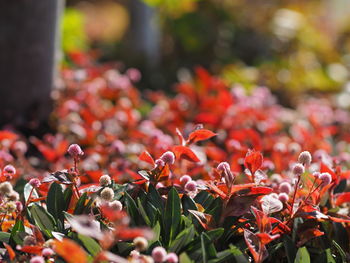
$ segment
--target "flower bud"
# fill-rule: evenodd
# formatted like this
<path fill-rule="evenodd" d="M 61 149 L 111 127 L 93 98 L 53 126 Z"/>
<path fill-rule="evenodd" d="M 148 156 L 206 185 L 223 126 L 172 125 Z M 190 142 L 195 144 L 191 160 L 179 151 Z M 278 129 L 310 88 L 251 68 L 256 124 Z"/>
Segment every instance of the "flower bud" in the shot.
<path fill-rule="evenodd" d="M 0 184 L 0 194 L 2 195 L 6 195 L 10 194 L 13 190 L 12 185 L 8 182 L 4 182 Z"/>
<path fill-rule="evenodd" d="M 223 171 L 227 170 L 225 169 L 230 170 L 230 165 L 226 162 L 222 162 L 218 164 L 220 165 L 217 166 L 217 170 L 222 171 Z"/>
<path fill-rule="evenodd" d="M 280 184 L 279 189 L 280 192 L 283 193 L 289 194 L 291 192 L 292 188 L 290 184 L 291 183 L 285 182 L 284 182 Z"/>
<path fill-rule="evenodd" d="M 322 173 L 319 177 L 320 180 L 322 180 L 322 186 L 324 186 L 328 185 L 332 182 L 332 178 L 330 174 L 326 172 L 327 173 Z"/>
<path fill-rule="evenodd" d="M 133 242 L 135 246 L 138 251 L 143 251 L 147 249 L 148 245 L 148 241 L 143 237 L 136 237 L 133 241 Z"/>
<path fill-rule="evenodd" d="M 29 262 L 32 263 L 45 263 L 45 259 L 41 256 L 35 256 L 31 258 Z"/>
<path fill-rule="evenodd" d="M 167 254 L 166 250 L 162 247 L 158 246 L 159 247 L 155 247 L 152 252 L 152 256 L 155 262 L 160 263 L 164 261 L 165 261 Z"/>
<path fill-rule="evenodd" d="M 100 194 L 101 198 L 106 201 L 111 201 L 114 197 L 114 193 L 113 189 L 112 189 L 108 187 L 107 187 L 103 189 Z"/>
<path fill-rule="evenodd" d="M 293 170 L 292 170 L 295 175 L 299 176 L 305 172 L 305 169 L 303 165 L 299 163 L 298 163 L 294 165 Z"/>
<path fill-rule="evenodd" d="M 165 162 L 161 159 L 157 159 L 156 161 L 155 159 L 155 164 L 157 167 L 161 167 L 165 166 Z"/>
<path fill-rule="evenodd" d="M 81 148 L 78 144 L 71 144 L 68 149 L 67 151 L 71 156 L 76 157 L 83 155 L 84 153 Z"/>
<path fill-rule="evenodd" d="M 311 161 L 312 161 L 312 157 L 310 153 L 311 152 L 306 151 L 304 151 L 300 153 L 298 158 L 298 162 L 304 165 L 310 165 Z"/>
<path fill-rule="evenodd" d="M 188 175 L 184 175 L 182 176 L 181 176 L 179 180 L 180 180 L 181 185 L 185 185 L 190 181 L 193 179 Z"/>
<path fill-rule="evenodd" d="M 172 263 L 178 263 L 179 260 L 177 255 L 176 254 L 172 252 L 173 253 L 170 253 L 167 255 L 165 260 L 167 261 L 165 262 Z"/>
<path fill-rule="evenodd" d="M 103 186 L 107 186 L 111 184 L 111 180 L 110 176 L 106 174 L 107 175 L 102 175 L 99 180 L 100 185 Z"/>
<path fill-rule="evenodd" d="M 161 161 L 162 159 L 164 163 L 169 164 L 174 164 L 175 160 L 175 156 L 173 152 L 169 151 L 166 152 L 160 157 Z"/>
<path fill-rule="evenodd" d="M 42 255 L 45 257 L 50 257 L 56 253 L 50 248 L 44 248 L 42 251 Z"/>
<path fill-rule="evenodd" d="M 195 192 L 197 188 L 197 183 L 195 181 L 192 181 L 188 182 L 185 186 L 185 190 L 189 192 Z"/>
<path fill-rule="evenodd" d="M 289 198 L 288 194 L 287 194 L 283 192 L 278 195 L 278 198 L 281 202 L 286 203 L 289 199 Z"/>
<path fill-rule="evenodd" d="M 121 211 L 123 207 L 121 202 L 117 200 L 115 200 L 111 202 L 110 201 L 109 205 L 111 208 L 117 211 Z"/>
<path fill-rule="evenodd" d="M 30 180 L 29 183 L 33 188 L 36 188 L 40 186 L 41 184 L 40 180 L 36 178 L 34 178 Z"/>

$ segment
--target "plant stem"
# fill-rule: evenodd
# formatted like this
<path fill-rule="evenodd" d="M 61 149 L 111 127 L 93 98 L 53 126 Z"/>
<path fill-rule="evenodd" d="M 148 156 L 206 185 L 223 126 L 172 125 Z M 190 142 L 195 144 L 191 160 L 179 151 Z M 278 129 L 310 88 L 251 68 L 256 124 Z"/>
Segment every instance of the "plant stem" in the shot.
<path fill-rule="evenodd" d="M 290 213 L 292 218 L 293 214 L 294 203 L 295 201 L 296 195 L 299 185 L 301 177 L 301 175 L 299 175 L 298 178 L 297 182 L 295 186 L 293 197 L 291 205 Z"/>

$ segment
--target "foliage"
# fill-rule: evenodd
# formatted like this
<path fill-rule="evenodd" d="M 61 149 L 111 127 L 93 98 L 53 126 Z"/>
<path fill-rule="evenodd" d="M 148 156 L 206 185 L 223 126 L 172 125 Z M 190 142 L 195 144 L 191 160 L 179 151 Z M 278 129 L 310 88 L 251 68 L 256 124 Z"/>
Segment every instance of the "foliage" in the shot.
<path fill-rule="evenodd" d="M 64 87 L 53 94 L 56 104 L 54 116 L 58 133 L 47 135 L 41 139 L 32 137 L 27 143 L 33 149 L 27 152 L 27 144 L 21 136 L 11 131 L 0 131 L 1 152 L 0 165 L 2 169 L 0 189 L 1 198 L 0 237 L 4 248 L 1 255 L 3 260 L 40 262 L 44 260 L 58 262 L 200 262 L 347 262 L 349 257 L 349 190 L 346 183 L 349 178 L 348 128 L 350 121 L 349 113 L 333 106 L 326 100 L 306 100 L 295 110 L 284 108 L 278 104 L 267 88 L 256 87 L 249 95 L 239 86 L 230 87 L 221 79 L 211 75 L 202 68 L 197 68 L 195 77 L 190 81 L 176 84 L 176 96 L 170 97 L 160 92 L 149 92 L 141 95 L 133 85 L 140 78 L 138 70 L 130 69 L 123 74 L 110 65 L 96 66 L 88 62 L 85 69 L 63 69 Z"/>

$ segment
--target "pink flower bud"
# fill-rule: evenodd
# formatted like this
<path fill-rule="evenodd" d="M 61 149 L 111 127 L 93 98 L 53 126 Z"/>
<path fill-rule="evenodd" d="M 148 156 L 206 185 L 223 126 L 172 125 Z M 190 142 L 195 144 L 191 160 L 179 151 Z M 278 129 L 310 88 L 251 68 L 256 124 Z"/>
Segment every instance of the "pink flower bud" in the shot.
<path fill-rule="evenodd" d="M 40 180 L 36 178 L 34 178 L 30 180 L 29 183 L 32 187 L 36 188 L 40 186 L 41 184 Z"/>
<path fill-rule="evenodd" d="M 127 70 L 126 73 L 129 78 L 132 82 L 138 82 L 141 78 L 141 74 L 139 70 L 134 68 L 131 68 Z"/>
<path fill-rule="evenodd" d="M 177 255 L 174 253 L 169 253 L 166 257 L 166 262 L 171 263 L 178 263 L 179 260 Z"/>
<path fill-rule="evenodd" d="M 22 141 L 18 141 L 14 143 L 13 148 L 14 150 L 23 154 L 25 154 L 27 151 L 27 146 L 25 142 Z"/>
<path fill-rule="evenodd" d="M 318 177 L 322 174 L 319 172 L 314 172 L 313 175 L 315 178 L 320 178 Z"/>
<path fill-rule="evenodd" d="M 322 173 L 319 177 L 320 180 L 322 180 L 322 186 L 324 186 L 328 185 L 332 182 L 332 178 L 330 174 L 326 172 L 327 173 Z"/>
<path fill-rule="evenodd" d="M 112 147 L 117 153 L 121 154 L 124 153 L 126 149 L 125 145 L 122 141 L 118 140 L 116 140 L 112 143 Z"/>
<path fill-rule="evenodd" d="M 289 194 L 291 192 L 292 188 L 290 184 L 291 183 L 285 182 L 284 182 L 280 184 L 279 189 L 280 192 L 283 193 Z"/>
<path fill-rule="evenodd" d="M 310 164 L 312 160 L 312 156 L 311 156 L 310 152 L 306 151 L 304 151 L 300 153 L 298 158 L 298 162 L 304 165 L 308 165 Z"/>
<path fill-rule="evenodd" d="M 109 205 L 111 208 L 117 211 L 121 211 L 123 207 L 121 202 L 117 200 L 115 200 L 111 202 L 110 201 Z"/>
<path fill-rule="evenodd" d="M 16 170 L 14 166 L 10 165 L 6 165 L 3 170 L 4 172 L 5 173 L 13 175 L 16 174 Z"/>
<path fill-rule="evenodd" d="M 188 182 L 185 186 L 185 190 L 189 192 L 195 192 L 197 188 L 197 183 L 195 181 L 192 181 Z"/>
<path fill-rule="evenodd" d="M 230 170 L 230 165 L 226 162 L 222 162 L 218 164 L 220 165 L 217 166 L 217 170 L 221 171 L 225 171 L 225 169 Z"/>
<path fill-rule="evenodd" d="M 20 201 L 16 201 L 16 208 L 18 212 L 21 212 L 23 209 L 23 205 Z"/>
<path fill-rule="evenodd" d="M 299 163 L 298 163 L 294 165 L 293 170 L 292 170 L 294 174 L 299 176 L 305 172 L 305 169 L 303 165 Z"/>
<path fill-rule="evenodd" d="M 289 198 L 288 194 L 287 194 L 283 192 L 284 193 L 280 193 L 278 196 L 278 199 L 282 202 L 284 203 L 288 201 L 289 199 Z"/>
<path fill-rule="evenodd" d="M 165 162 L 163 163 L 170 164 L 174 164 L 175 160 L 175 156 L 173 152 L 169 151 L 166 152 L 159 158 Z"/>
<path fill-rule="evenodd" d="M 193 179 L 188 175 L 184 175 L 182 176 L 181 176 L 179 180 L 180 180 L 181 185 L 185 185 Z"/>
<path fill-rule="evenodd" d="M 43 257 L 41 256 L 35 256 L 31 258 L 30 263 L 45 263 L 45 261 Z"/>
<path fill-rule="evenodd" d="M 153 258 L 155 262 L 160 263 L 164 261 L 165 261 L 167 254 L 166 250 L 162 247 L 158 246 L 159 247 L 155 247 L 152 252 L 152 258 Z"/>
<path fill-rule="evenodd" d="M 155 159 L 155 164 L 157 167 L 161 167 L 165 166 L 165 162 L 161 159 L 157 159 L 156 161 Z"/>
<path fill-rule="evenodd" d="M 159 182 L 156 184 L 156 188 L 157 190 L 161 188 L 164 188 L 165 186 L 163 183 Z"/>
<path fill-rule="evenodd" d="M 83 155 L 84 153 L 81 148 L 78 144 L 71 144 L 68 149 L 67 151 L 71 156 L 76 157 Z"/>
<path fill-rule="evenodd" d="M 53 250 L 50 248 L 44 248 L 42 251 L 42 255 L 45 257 L 49 257 L 55 254 Z"/>

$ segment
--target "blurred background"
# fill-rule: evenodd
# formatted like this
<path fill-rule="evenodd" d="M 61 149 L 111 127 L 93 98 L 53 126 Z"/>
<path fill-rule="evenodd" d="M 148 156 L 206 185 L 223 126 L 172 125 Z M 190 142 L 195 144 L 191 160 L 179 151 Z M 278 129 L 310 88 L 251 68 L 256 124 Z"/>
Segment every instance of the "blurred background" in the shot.
<path fill-rule="evenodd" d="M 75 0 L 24 0 L 20 2 L 14 1 L 0 1 L 0 76 L 3 81 L 0 91 L 0 109 L 2 113 L 1 123 L 14 122 L 22 123 L 39 115 L 47 116 L 49 106 L 47 102 L 54 77 L 63 67 L 83 68 L 92 63 L 114 62 L 120 71 L 132 67 L 141 70 L 142 78 L 138 88 L 170 91 L 173 83 L 188 79 L 195 66 L 200 65 L 225 79 L 229 84 L 240 83 L 247 89 L 257 85 L 267 86 L 277 95 L 283 105 L 292 107 L 300 96 L 307 94 L 318 95 L 340 93 L 339 102 L 344 109 L 350 106 L 350 85 L 348 85 L 350 64 L 350 1 L 346 0 L 283 0 L 249 0 L 91 0 L 87 1 Z M 16 111 L 25 111 L 25 116 L 17 117 Z M 17 94 L 23 94 L 19 104 Z"/>
<path fill-rule="evenodd" d="M 348 80 L 350 63 L 350 1 L 345 0 L 325 1 L 316 0 L 304 1 L 291 0 L 287 1 L 237 0 L 139 0 L 117 1 L 108 0 L 86 1 L 68 0 L 62 24 L 63 33 L 62 44 L 66 63 L 69 63 L 69 55 L 77 51 L 87 52 L 95 50 L 98 54 L 98 59 L 102 61 L 118 60 L 123 62 L 126 67 L 136 67 L 142 71 L 143 79 L 141 86 L 154 89 L 166 89 L 180 77 L 186 77 L 187 72 L 192 70 L 194 66 L 200 65 L 232 82 L 238 82 L 248 86 L 258 84 L 267 86 L 280 96 L 284 104 L 292 105 L 287 98 L 306 92 L 330 92 L 339 91 Z"/>

